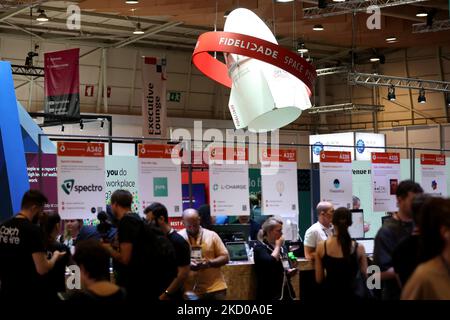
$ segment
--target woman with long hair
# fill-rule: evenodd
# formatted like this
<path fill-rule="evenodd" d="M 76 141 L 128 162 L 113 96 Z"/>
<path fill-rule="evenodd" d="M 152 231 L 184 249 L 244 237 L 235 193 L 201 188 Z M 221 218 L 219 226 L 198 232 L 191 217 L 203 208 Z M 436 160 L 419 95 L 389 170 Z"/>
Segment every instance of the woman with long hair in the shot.
<path fill-rule="evenodd" d="M 297 271 L 287 255 L 287 250 L 283 247 L 284 241 L 282 234 L 282 229 L 283 221 L 272 217 L 265 221 L 259 235 L 259 241 L 254 248 L 254 259 L 257 282 L 257 300 L 293 300 L 295 297 L 295 293 L 291 284 L 290 279 Z"/>
<path fill-rule="evenodd" d="M 64 234 L 63 241 L 62 241 L 66 246 L 70 248 L 71 253 L 73 254 L 76 243 L 77 238 L 83 225 L 83 220 L 81 219 L 73 219 L 69 220 L 64 220 L 64 229 L 65 227 Z"/>
<path fill-rule="evenodd" d="M 450 300 L 450 199 L 436 198 L 429 198 L 422 207 L 420 237 L 421 257 L 426 261 L 417 267 L 403 289 L 401 298 L 405 300 Z"/>
<path fill-rule="evenodd" d="M 51 213 L 46 214 L 41 217 L 40 226 L 43 234 L 44 246 L 47 251 L 48 258 L 50 259 L 53 252 L 58 251 L 67 253 L 62 258 L 56 262 L 54 268 L 45 275 L 43 277 L 46 297 L 50 300 L 58 300 L 57 296 L 58 292 L 64 292 L 66 288 L 65 283 L 65 274 L 66 266 L 68 265 L 71 258 L 69 248 L 65 245 L 57 241 L 57 238 L 60 232 L 61 223 L 61 219 L 58 213 L 51 212 Z"/>
<path fill-rule="evenodd" d="M 332 222 L 334 229 L 334 235 L 318 245 L 315 263 L 316 281 L 322 285 L 323 292 L 325 296 L 341 299 L 356 299 L 355 285 L 359 269 L 365 279 L 367 275 L 367 259 L 365 253 L 364 247 L 359 245 L 355 241 L 351 239 L 348 229 L 352 224 L 352 215 L 349 209 L 341 207 L 334 212 Z"/>

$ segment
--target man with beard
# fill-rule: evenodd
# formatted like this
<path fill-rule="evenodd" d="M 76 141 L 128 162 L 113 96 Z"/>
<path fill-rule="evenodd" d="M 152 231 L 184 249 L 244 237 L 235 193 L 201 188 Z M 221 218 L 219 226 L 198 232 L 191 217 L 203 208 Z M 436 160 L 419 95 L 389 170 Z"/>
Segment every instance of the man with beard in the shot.
<path fill-rule="evenodd" d="M 66 252 L 54 251 L 51 259 L 47 259 L 46 250 L 44 246 L 43 239 L 40 229 L 36 224 L 43 212 L 44 205 L 48 202 L 46 197 L 39 191 L 35 190 L 29 190 L 23 195 L 21 206 L 21 211 L 15 216 L 0 225 L 0 301 L 35 301 L 41 297 L 43 292 L 42 287 L 43 284 L 41 276 L 49 272 L 54 267 L 56 263 Z"/>
<path fill-rule="evenodd" d="M 182 300 L 184 291 L 184 283 L 189 275 L 190 269 L 190 247 L 187 241 L 173 229 L 170 226 L 168 218 L 168 212 L 166 208 L 163 204 L 156 202 L 145 208 L 144 213 L 146 216 L 146 220 L 151 224 L 162 231 L 173 245 L 175 252 L 177 268 L 177 276 L 172 281 L 165 291 L 159 297 L 160 300 Z"/>

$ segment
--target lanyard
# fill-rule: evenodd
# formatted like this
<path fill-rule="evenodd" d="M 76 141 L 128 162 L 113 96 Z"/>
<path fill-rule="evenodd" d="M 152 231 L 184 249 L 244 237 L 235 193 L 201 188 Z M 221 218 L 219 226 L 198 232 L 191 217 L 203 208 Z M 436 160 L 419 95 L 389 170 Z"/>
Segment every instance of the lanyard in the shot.
<path fill-rule="evenodd" d="M 202 246 L 203 238 L 203 230 L 201 230 L 200 243 L 201 244 L 197 245 L 197 241 L 196 240 L 194 244 L 193 245 L 191 239 L 194 239 L 188 234 L 189 245 L 190 243 L 191 247 L 196 246 L 202 247 L 200 246 Z M 197 238 L 198 240 L 198 237 Z"/>
<path fill-rule="evenodd" d="M 272 253 L 273 253 L 274 249 L 269 245 L 263 241 L 264 242 L 260 242 Z M 284 248 L 282 247 L 280 247 L 280 257 L 283 257 L 284 255 Z"/>

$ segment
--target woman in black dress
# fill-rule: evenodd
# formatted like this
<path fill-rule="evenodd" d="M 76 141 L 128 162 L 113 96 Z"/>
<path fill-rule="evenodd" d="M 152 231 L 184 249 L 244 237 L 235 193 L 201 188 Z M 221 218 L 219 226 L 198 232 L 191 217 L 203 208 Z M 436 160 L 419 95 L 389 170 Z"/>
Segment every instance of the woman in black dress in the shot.
<path fill-rule="evenodd" d="M 254 258 L 257 283 L 257 300 L 293 300 L 295 297 L 295 293 L 289 279 L 298 271 L 291 266 L 292 262 L 288 260 L 287 251 L 283 246 L 282 228 L 283 222 L 275 218 L 269 218 L 262 226 L 260 233 L 260 240 L 254 248 Z"/>
<path fill-rule="evenodd" d="M 356 299 L 356 288 L 357 274 L 359 269 L 365 280 L 367 273 L 367 262 L 364 247 L 359 245 L 353 240 L 352 240 L 348 231 L 348 227 L 352 225 L 352 215 L 349 209 L 341 207 L 334 212 L 332 222 L 335 230 L 334 235 L 318 245 L 315 264 L 316 280 L 320 285 L 322 283 L 323 295 L 327 297 L 341 300 L 352 299 Z"/>

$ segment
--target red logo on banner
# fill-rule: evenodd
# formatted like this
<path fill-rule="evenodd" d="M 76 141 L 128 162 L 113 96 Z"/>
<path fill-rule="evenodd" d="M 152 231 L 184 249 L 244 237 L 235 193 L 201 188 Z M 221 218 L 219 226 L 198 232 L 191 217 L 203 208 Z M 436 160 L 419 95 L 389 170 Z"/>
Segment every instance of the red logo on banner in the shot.
<path fill-rule="evenodd" d="M 438 165 L 445 166 L 446 164 L 446 160 L 445 155 L 429 154 L 422 154 L 421 157 L 421 165 Z"/>
<path fill-rule="evenodd" d="M 161 145 L 147 144 L 139 144 L 138 147 L 138 157 L 141 158 L 164 158 L 168 159 L 173 158 L 179 158 L 180 156 L 180 149 L 174 146 Z"/>
<path fill-rule="evenodd" d="M 104 157 L 104 143 L 96 143 L 74 142 L 58 142 L 57 147 L 57 156 L 84 157 Z"/>
<path fill-rule="evenodd" d="M 389 164 L 400 164 L 400 154 L 398 153 L 383 153 L 373 152 L 372 155 L 372 163 Z"/>
<path fill-rule="evenodd" d="M 322 151 L 320 155 L 320 162 L 335 163 L 350 163 L 352 162 L 351 153 L 352 152 L 340 151 Z"/>
<path fill-rule="evenodd" d="M 229 161 L 234 160 L 247 161 L 248 159 L 248 149 L 244 148 L 239 148 L 213 147 L 210 152 L 210 160 L 220 160 Z"/>
<path fill-rule="evenodd" d="M 262 161 L 267 161 L 286 162 L 296 162 L 297 160 L 297 154 L 295 149 L 268 149 L 262 151 Z"/>

